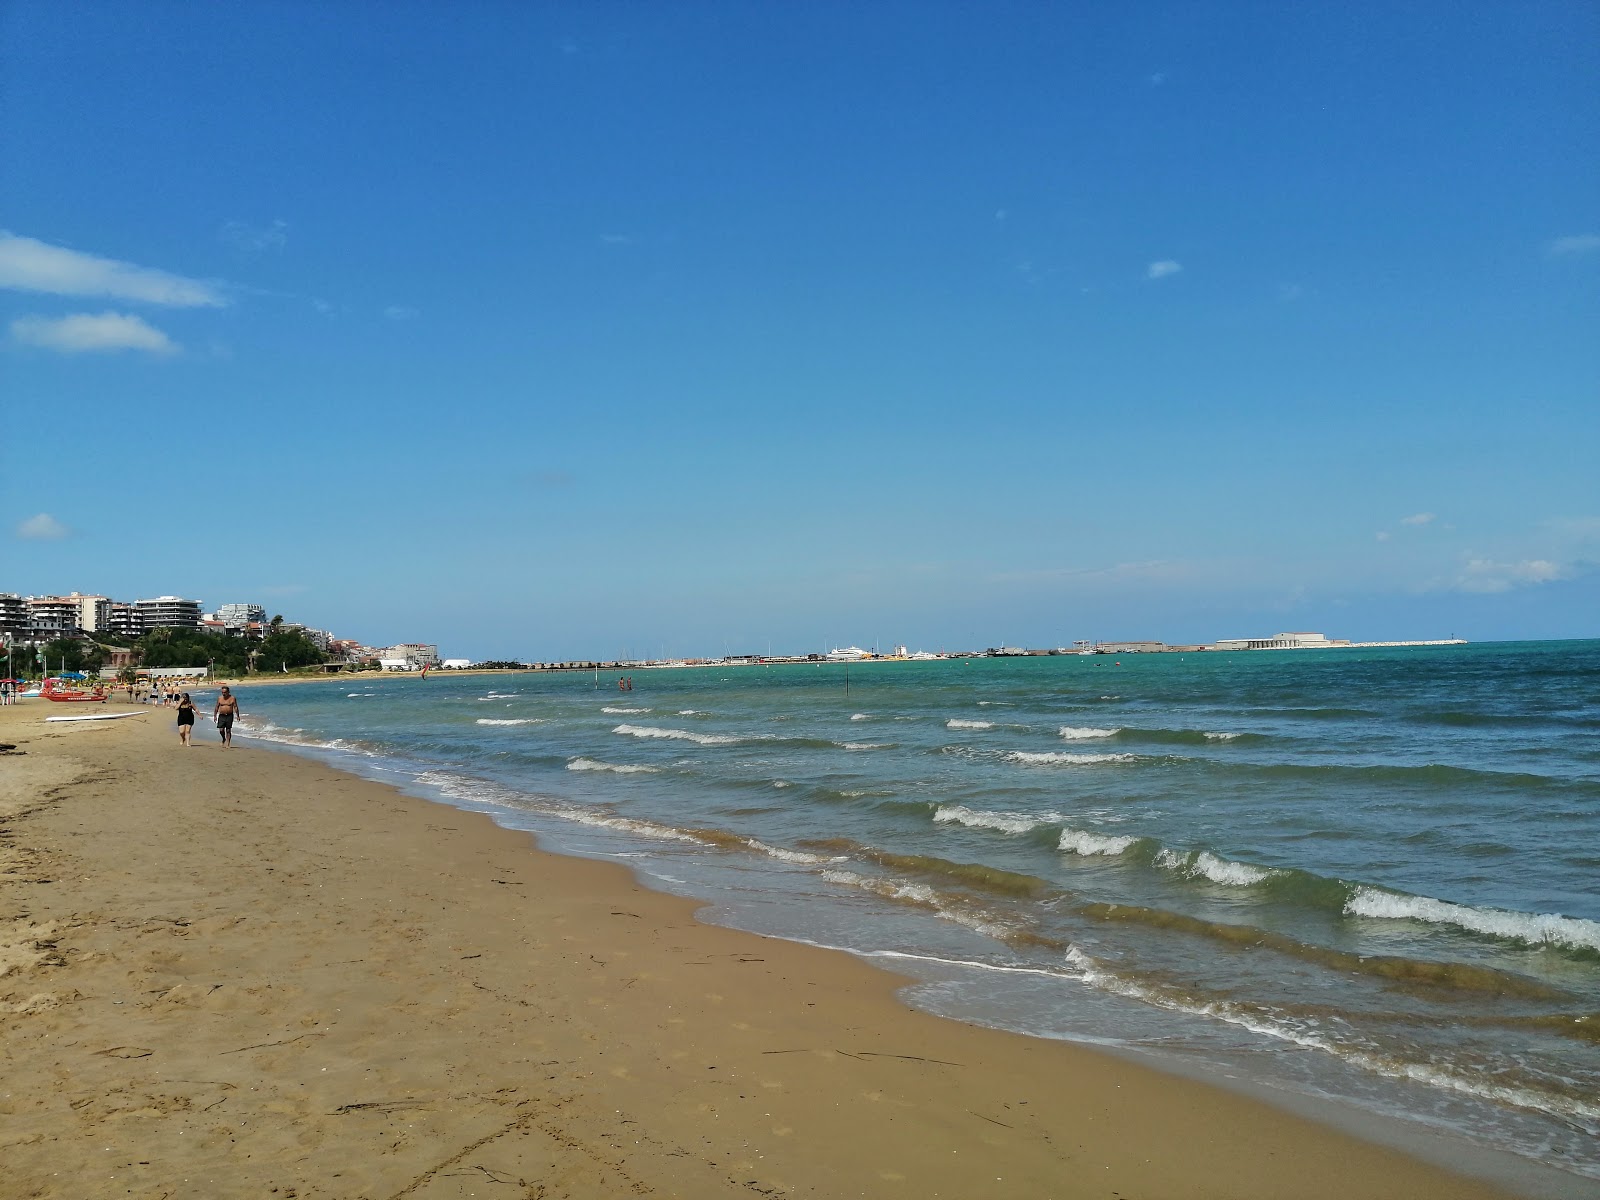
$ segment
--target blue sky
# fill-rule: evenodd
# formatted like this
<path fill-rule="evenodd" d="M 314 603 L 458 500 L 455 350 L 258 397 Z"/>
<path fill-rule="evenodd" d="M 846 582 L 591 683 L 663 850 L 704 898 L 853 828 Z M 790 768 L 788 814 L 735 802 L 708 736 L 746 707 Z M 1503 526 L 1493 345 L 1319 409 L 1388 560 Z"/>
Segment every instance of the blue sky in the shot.
<path fill-rule="evenodd" d="M 371 643 L 420 639 L 475 658 L 776 651 L 901 642 L 931 649 L 1140 637 L 1185 641 L 1309 629 L 1352 638 L 1600 636 L 1600 8 L 1574 3 L 768 4 L 57 4 L 13 0 L 0 7 L 0 379 L 6 402 L 0 589 L 248 601 Z"/>

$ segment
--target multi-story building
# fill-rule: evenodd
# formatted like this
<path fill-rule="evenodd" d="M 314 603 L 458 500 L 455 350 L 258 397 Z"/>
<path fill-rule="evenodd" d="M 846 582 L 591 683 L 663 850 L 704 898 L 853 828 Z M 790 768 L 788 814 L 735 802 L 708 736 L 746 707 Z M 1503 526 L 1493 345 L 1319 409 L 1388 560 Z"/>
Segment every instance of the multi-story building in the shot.
<path fill-rule="evenodd" d="M 108 597 L 100 595 L 85 595 L 74 592 L 65 596 L 46 596 L 30 597 L 28 603 L 33 613 L 34 623 L 41 627 L 67 631 L 96 632 L 103 628 L 106 615 L 111 602 Z"/>
<path fill-rule="evenodd" d="M 143 616 L 137 605 L 114 601 L 107 604 L 105 617 L 100 629 L 111 634 L 127 639 L 136 639 L 143 635 L 144 629 Z"/>
<path fill-rule="evenodd" d="M 256 603 L 224 603 L 216 609 L 215 617 L 231 630 L 243 630 L 253 623 L 263 624 L 267 621 L 265 607 Z"/>
<path fill-rule="evenodd" d="M 164 596 L 152 599 L 143 599 L 136 601 L 136 606 L 140 612 L 145 630 L 166 627 L 195 629 L 199 627 L 202 606 L 200 602 L 172 596 Z"/>
<path fill-rule="evenodd" d="M 77 636 L 82 632 L 81 609 L 75 597 L 50 596 L 28 597 L 29 624 L 34 636 L 52 640 L 56 638 Z"/>
<path fill-rule="evenodd" d="M 379 661 L 388 669 L 416 670 L 426 666 L 435 667 L 441 664 L 436 645 L 424 644 L 397 644 L 380 652 Z"/>
<path fill-rule="evenodd" d="M 28 603 L 22 596 L 12 593 L 0 593 L 0 634 L 6 634 L 20 641 L 29 625 L 31 615 Z"/>

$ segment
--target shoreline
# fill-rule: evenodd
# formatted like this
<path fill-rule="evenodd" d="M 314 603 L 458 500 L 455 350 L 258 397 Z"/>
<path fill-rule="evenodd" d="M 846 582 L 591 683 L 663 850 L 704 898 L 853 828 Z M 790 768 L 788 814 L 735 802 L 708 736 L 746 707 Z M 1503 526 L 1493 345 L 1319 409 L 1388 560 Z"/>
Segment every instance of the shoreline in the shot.
<path fill-rule="evenodd" d="M 208 740 L 181 751 L 166 718 L 44 726 L 47 705 L 0 709 L 0 741 L 17 743 L 1 786 L 0 991 L 11 1069 L 0 1086 L 8 1176 L 0 1196 L 256 1195 L 275 1185 L 309 1196 L 467 1195 L 475 1183 L 525 1181 L 511 1195 L 829 1195 L 1492 1196 L 1509 1194 L 1250 1097 L 1086 1047 L 961 1024 L 906 1008 L 895 992 L 906 981 L 851 956 L 695 920 L 702 904 L 648 889 L 623 866 L 554 854 L 481 814 L 410 796 L 300 755 L 247 743 L 227 753 Z"/>

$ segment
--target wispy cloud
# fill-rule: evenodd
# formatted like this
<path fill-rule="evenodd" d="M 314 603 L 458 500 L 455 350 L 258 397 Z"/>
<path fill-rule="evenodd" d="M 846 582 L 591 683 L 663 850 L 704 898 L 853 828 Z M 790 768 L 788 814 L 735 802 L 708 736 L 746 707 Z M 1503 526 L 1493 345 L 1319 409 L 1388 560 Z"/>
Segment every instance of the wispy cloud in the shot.
<path fill-rule="evenodd" d="M 398 305 L 391 305 L 383 310 L 383 316 L 392 321 L 405 321 L 414 319 L 420 315 L 418 310 L 410 306 Z"/>
<path fill-rule="evenodd" d="M 1164 72 L 1157 72 L 1147 76 L 1147 83 L 1153 87 L 1158 87 L 1165 83 L 1167 77 Z"/>
<path fill-rule="evenodd" d="M 0 230 L 0 288 L 68 296 L 101 296 L 173 307 L 222 307 L 230 303 L 216 286 L 163 271 L 92 255 Z"/>
<path fill-rule="evenodd" d="M 279 218 L 264 226 L 255 226 L 243 221 L 227 221 L 219 232 L 219 238 L 244 254 L 257 255 L 280 250 L 287 244 L 288 224 Z"/>
<path fill-rule="evenodd" d="M 631 235 L 619 233 L 606 233 L 600 235 L 599 239 L 603 245 L 619 246 L 632 245 L 635 239 Z"/>
<path fill-rule="evenodd" d="M 19 343 L 70 354 L 138 350 L 162 355 L 175 353 L 179 348 L 166 334 L 143 321 L 139 316 L 108 311 L 100 314 L 73 314 L 59 318 L 49 318 L 33 315 L 15 319 L 10 326 L 11 337 Z"/>
<path fill-rule="evenodd" d="M 1554 257 L 1565 257 L 1586 255 L 1600 251 L 1600 234 L 1589 233 L 1560 237 L 1553 240 L 1547 245 L 1547 253 Z"/>
<path fill-rule="evenodd" d="M 1152 262 L 1147 266 L 1146 278 L 1150 280 L 1156 280 L 1174 275 L 1181 272 L 1183 268 L 1181 264 L 1174 260 L 1162 260 Z"/>
<path fill-rule="evenodd" d="M 70 536 L 72 531 L 66 525 L 47 513 L 40 513 L 21 522 L 15 527 L 15 533 L 18 538 L 30 540 L 59 540 Z"/>
<path fill-rule="evenodd" d="M 1529 559 L 1513 562 L 1501 562 L 1480 558 L 1468 560 L 1455 579 L 1455 587 L 1463 591 L 1478 593 L 1502 593 L 1517 587 L 1535 585 L 1570 578 L 1574 572 L 1572 567 L 1546 559 Z"/>
<path fill-rule="evenodd" d="M 1380 530 L 1375 535 L 1375 539 L 1380 542 L 1385 542 L 1390 540 L 1392 536 L 1388 530 Z"/>
<path fill-rule="evenodd" d="M 1421 526 L 1429 524 L 1436 519 L 1436 514 L 1429 512 L 1423 512 L 1400 518 L 1400 524 L 1412 526 Z"/>

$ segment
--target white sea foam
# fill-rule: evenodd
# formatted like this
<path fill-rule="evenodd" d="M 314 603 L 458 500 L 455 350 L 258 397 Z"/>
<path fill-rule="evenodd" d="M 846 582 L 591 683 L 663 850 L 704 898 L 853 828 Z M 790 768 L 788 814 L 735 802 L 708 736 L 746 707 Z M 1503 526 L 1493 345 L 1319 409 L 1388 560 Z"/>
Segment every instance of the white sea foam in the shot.
<path fill-rule="evenodd" d="M 1014 932 L 1016 928 L 981 911 L 946 905 L 934 888 L 924 884 L 901 880 L 867 876 L 849 870 L 831 869 L 821 872 L 821 877 L 828 882 L 850 886 L 887 899 L 911 903 L 930 909 L 941 918 L 986 936 L 1003 940 Z"/>
<path fill-rule="evenodd" d="M 946 721 L 946 728 L 954 730 L 958 729 L 975 730 L 986 730 L 994 728 L 994 722 L 967 719 L 951 718 Z"/>
<path fill-rule="evenodd" d="M 1138 756 L 1128 753 L 1084 753 L 1015 751 L 1004 755 L 1007 760 L 1026 765 L 1086 765 L 1131 762 Z"/>
<path fill-rule="evenodd" d="M 1207 851 L 1185 853 L 1164 848 L 1156 855 L 1156 865 L 1187 878 L 1206 878 L 1218 883 L 1234 886 L 1250 886 L 1264 881 L 1279 873 L 1273 870 L 1225 859 Z"/>
<path fill-rule="evenodd" d="M 510 699 L 521 695 L 518 693 L 503 693 L 489 692 L 486 697 L 488 699 Z"/>
<path fill-rule="evenodd" d="M 935 909 L 939 909 L 937 894 L 933 888 L 924 884 L 867 876 L 851 871 L 834 869 L 822 871 L 822 878 L 827 882 L 854 887 L 886 898 L 911 902 Z"/>
<path fill-rule="evenodd" d="M 1102 966 L 1075 946 L 1070 946 L 1065 955 L 1067 964 L 1083 982 L 1099 990 L 1132 998 L 1162 1009 L 1211 1017 L 1264 1036 L 1328 1054 L 1360 1068 L 1382 1076 L 1410 1080 L 1438 1088 L 1577 1121 L 1592 1122 L 1600 1118 L 1600 1106 L 1579 1098 L 1490 1082 L 1482 1075 L 1465 1075 L 1430 1064 L 1396 1059 L 1337 1042 L 1331 1037 L 1303 1027 L 1273 1020 L 1225 1001 L 1198 1003 L 1181 998 L 1159 985 L 1145 985 Z"/>
<path fill-rule="evenodd" d="M 784 789 L 794 786 L 791 782 L 782 779 L 772 781 L 771 787 L 778 789 Z"/>
<path fill-rule="evenodd" d="M 557 815 L 576 823 L 611 829 L 661 840 L 705 844 L 704 840 L 688 833 L 652 822 L 639 819 L 619 817 L 580 809 L 557 810 Z"/>
<path fill-rule="evenodd" d="M 626 765 L 612 764 L 584 757 L 577 757 L 568 762 L 566 769 L 573 771 L 596 771 L 623 774 L 648 773 L 657 773 L 661 768 L 642 765 Z"/>
<path fill-rule="evenodd" d="M 702 715 L 709 715 L 703 710 L 686 709 L 678 711 L 677 715 L 691 716 Z"/>
<path fill-rule="evenodd" d="M 269 722 L 238 721 L 235 731 L 241 736 L 257 740 L 314 749 L 333 750 L 370 757 L 379 757 L 378 752 L 355 743 L 338 738 L 320 739 L 307 735 L 303 729 L 278 727 Z"/>
<path fill-rule="evenodd" d="M 492 726 L 518 726 L 537 723 L 544 723 L 543 719 L 537 718 L 505 719 L 492 719 L 482 718 L 475 721 L 477 725 Z"/>
<path fill-rule="evenodd" d="M 1355 888 L 1343 910 L 1350 915 L 1373 918 L 1408 919 L 1453 926 L 1473 932 L 1511 939 L 1534 945 L 1547 944 L 1600 951 L 1600 922 L 1543 913 L 1530 914 L 1507 910 L 1476 908 L 1426 897 L 1401 895 L 1363 886 Z"/>
<path fill-rule="evenodd" d="M 1064 726 L 1059 729 L 1059 736 L 1066 740 L 1087 740 L 1107 738 L 1115 736 L 1122 730 L 1116 728 L 1101 728 Z"/>
<path fill-rule="evenodd" d="M 893 743 L 848 742 L 837 744 L 843 749 L 849 751 L 863 751 L 893 748 Z"/>
<path fill-rule="evenodd" d="M 601 712 L 609 714 L 643 714 L 652 711 L 650 708 L 640 707 L 614 707 L 609 706 L 601 708 Z"/>
<path fill-rule="evenodd" d="M 700 734 L 690 731 L 644 726 L 621 724 L 614 728 L 612 732 L 641 738 L 652 739 L 684 740 L 703 745 L 724 745 L 735 744 L 748 739 L 727 735 Z"/>
<path fill-rule="evenodd" d="M 998 812 L 972 809 L 962 805 L 947 804 L 939 806 L 934 815 L 935 822 L 960 824 L 971 828 L 990 829 L 1011 834 L 1025 833 L 1034 828 L 1060 820 L 1060 815 L 1055 813 L 1038 815 Z"/>
<path fill-rule="evenodd" d="M 346 698 L 372 697 L 377 695 L 377 693 L 372 693 L 348 693 Z"/>
<path fill-rule="evenodd" d="M 749 839 L 748 844 L 752 849 L 784 862 L 805 865 L 816 865 L 832 862 L 845 861 L 847 856 L 824 856 L 772 846 L 755 839 Z"/>
<path fill-rule="evenodd" d="M 1074 853 L 1083 856 L 1120 856 L 1139 839 L 1132 836 L 1121 836 L 1105 835 L 1065 827 L 1061 834 L 1058 846 L 1059 851 Z"/>
<path fill-rule="evenodd" d="M 850 718 L 851 721 L 863 721 L 871 719 L 870 714 L 862 713 L 855 713 Z"/>
<path fill-rule="evenodd" d="M 1215 741 L 1231 741 L 1243 736 L 1238 732 L 1220 732 L 1206 731 L 1203 736 L 1208 740 Z"/>

